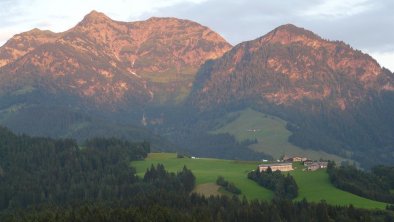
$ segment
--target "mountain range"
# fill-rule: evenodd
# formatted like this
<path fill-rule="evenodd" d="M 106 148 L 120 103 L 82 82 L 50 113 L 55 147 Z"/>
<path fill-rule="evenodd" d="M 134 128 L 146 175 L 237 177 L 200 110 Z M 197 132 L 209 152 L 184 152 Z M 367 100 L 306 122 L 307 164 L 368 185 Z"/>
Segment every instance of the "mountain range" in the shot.
<path fill-rule="evenodd" d="M 221 36 L 208 28 L 192 21 L 173 18 L 151 18 L 145 21 L 131 22 L 114 21 L 102 13 L 93 11 L 74 27 L 62 33 L 56 33 L 36 29 L 15 35 L 0 48 L 0 123 L 18 132 L 41 136 L 72 137 L 81 140 L 94 136 L 118 136 L 134 140 L 152 140 L 156 149 L 176 150 L 210 156 L 233 158 L 261 157 L 248 148 L 248 143 L 237 141 L 230 135 L 214 135 L 210 133 L 223 124 L 223 117 L 230 113 L 250 108 L 262 113 L 276 117 L 286 122 L 286 127 L 292 134 L 287 140 L 298 147 L 322 151 L 357 161 L 368 166 L 380 163 L 394 163 L 394 121 L 392 113 L 394 109 L 394 74 L 381 66 L 370 56 L 340 41 L 326 40 L 308 30 L 289 24 L 281 26 L 259 38 L 232 46 Z"/>

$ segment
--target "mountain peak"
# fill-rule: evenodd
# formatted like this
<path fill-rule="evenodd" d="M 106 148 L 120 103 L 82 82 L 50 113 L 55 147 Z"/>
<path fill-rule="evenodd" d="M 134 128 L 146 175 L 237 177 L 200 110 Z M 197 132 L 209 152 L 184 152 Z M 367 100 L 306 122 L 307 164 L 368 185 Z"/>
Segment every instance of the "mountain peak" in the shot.
<path fill-rule="evenodd" d="M 297 25 L 292 24 L 288 23 L 290 24 L 286 24 L 279 26 L 272 31 L 281 32 L 287 32 L 289 33 L 302 35 L 303 34 L 313 34 L 312 32 L 301 27 L 295 26 Z"/>
<path fill-rule="evenodd" d="M 104 14 L 104 13 L 96 11 L 97 10 L 93 10 L 84 17 L 87 18 L 85 17 L 92 18 L 104 18 L 102 17 L 107 18 L 109 17 Z"/>
<path fill-rule="evenodd" d="M 37 28 L 34 28 L 29 31 L 26 32 L 30 33 L 38 33 L 42 32 L 42 30 Z"/>
<path fill-rule="evenodd" d="M 88 14 L 87 14 L 81 22 L 81 24 L 99 23 L 108 21 L 112 21 L 113 20 L 106 15 L 104 13 L 93 10 Z"/>
<path fill-rule="evenodd" d="M 316 41 L 317 40 L 322 40 L 321 37 L 310 31 L 300 27 L 298 27 L 292 24 L 286 24 L 278 27 L 273 30 L 261 38 L 262 42 L 268 42 L 286 44 L 298 42 L 302 42 L 306 43 L 311 41 L 312 40 Z"/>
<path fill-rule="evenodd" d="M 31 35 L 55 35 L 57 34 L 49 30 L 42 30 L 37 28 L 33 28 L 35 29 L 32 29 L 26 32 L 20 34 Z"/>

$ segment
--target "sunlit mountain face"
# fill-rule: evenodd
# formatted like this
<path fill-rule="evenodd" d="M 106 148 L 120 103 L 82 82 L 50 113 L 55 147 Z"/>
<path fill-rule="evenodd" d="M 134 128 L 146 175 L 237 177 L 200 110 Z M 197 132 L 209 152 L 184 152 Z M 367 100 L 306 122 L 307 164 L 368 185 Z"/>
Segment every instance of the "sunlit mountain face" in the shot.
<path fill-rule="evenodd" d="M 191 21 L 172 18 L 152 18 L 145 21 L 135 22 L 121 22 L 112 20 L 102 13 L 93 11 L 72 29 L 62 33 L 53 33 L 49 31 L 34 30 L 14 36 L 0 50 L 0 60 L 2 80 L 0 84 L 3 93 L 26 89 L 38 89 L 54 93 L 65 92 L 73 95 L 85 101 L 102 107 L 115 109 L 120 105 L 172 102 L 181 102 L 190 89 L 195 74 L 200 65 L 208 59 L 218 58 L 232 47 L 222 37 L 208 28 Z"/>

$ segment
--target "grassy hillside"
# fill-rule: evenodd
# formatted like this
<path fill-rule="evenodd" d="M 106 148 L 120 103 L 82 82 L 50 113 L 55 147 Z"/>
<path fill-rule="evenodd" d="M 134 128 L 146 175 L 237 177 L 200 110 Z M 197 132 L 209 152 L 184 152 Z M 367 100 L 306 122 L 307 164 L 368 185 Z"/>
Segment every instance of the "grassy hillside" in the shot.
<path fill-rule="evenodd" d="M 336 188 L 330 183 L 328 173 L 327 175 L 326 170 L 319 170 L 312 172 L 306 172 L 301 170 L 302 165 L 295 165 L 297 169 L 291 172 L 291 175 L 295 178 L 296 182 L 299 187 L 299 194 L 297 198 L 299 200 L 305 198 L 310 201 L 314 201 L 317 202 L 323 199 L 332 204 L 345 205 L 353 204 L 355 206 L 362 208 L 378 208 L 382 209 L 385 208 L 386 204 L 381 202 L 370 200 Z"/>
<path fill-rule="evenodd" d="M 242 187 L 243 195 L 250 199 L 254 198 L 263 199 L 269 199 L 273 197 L 273 192 L 259 186 L 252 181 L 246 178 L 247 173 L 257 167 L 258 162 L 243 162 L 235 161 L 204 158 L 199 159 L 183 158 L 176 158 L 176 154 L 172 153 L 151 153 L 145 161 L 137 161 L 132 163 L 134 167 L 136 167 L 138 175 L 143 176 L 147 168 L 154 164 L 160 163 L 164 164 L 167 170 L 174 172 L 181 170 L 184 165 L 185 165 L 192 170 L 196 177 L 197 185 L 204 185 L 196 188 L 205 194 L 203 187 L 207 187 L 207 191 L 212 192 L 212 188 L 218 176 L 221 175 L 227 180 L 234 183 L 238 187 Z"/>
<path fill-rule="evenodd" d="M 244 195 L 249 199 L 255 199 L 268 200 L 273 197 L 273 193 L 265 188 L 259 186 L 254 182 L 247 178 L 247 173 L 252 170 L 256 169 L 258 162 L 246 161 L 238 161 L 203 158 L 191 159 L 193 158 L 177 158 L 175 153 L 152 153 L 144 160 L 131 163 L 137 170 L 137 174 L 142 177 L 147 169 L 153 164 L 161 163 L 165 165 L 166 169 L 173 172 L 180 171 L 185 164 L 195 174 L 197 183 L 196 192 L 208 194 L 217 194 L 221 192 L 215 184 L 217 176 L 221 175 L 227 180 L 233 183 L 242 190 L 242 195 Z M 320 170 L 313 172 L 308 172 L 302 171 L 301 165 L 295 165 L 296 169 L 291 173 L 294 177 L 299 187 L 299 199 L 305 198 L 310 201 L 319 201 L 324 199 L 328 203 L 336 205 L 345 205 L 352 204 L 357 207 L 370 209 L 375 208 L 384 209 L 386 205 L 385 203 L 369 200 L 335 188 L 328 180 L 328 176 L 325 170 Z"/>
<path fill-rule="evenodd" d="M 326 153 L 326 152 L 300 148 L 288 142 L 288 139 L 292 132 L 286 129 L 286 121 L 276 117 L 268 115 L 250 109 L 246 109 L 236 113 L 228 114 L 231 115 L 239 115 L 236 119 L 222 126 L 218 129 L 212 132 L 216 134 L 221 133 L 228 133 L 234 136 L 240 142 L 244 141 L 248 139 L 253 140 L 257 139 L 257 144 L 250 145 L 250 148 L 258 152 L 262 152 L 269 154 L 275 158 L 278 158 L 282 155 L 301 155 L 306 156 L 312 159 L 318 159 L 322 158 L 340 162 L 344 159 L 338 156 Z"/>

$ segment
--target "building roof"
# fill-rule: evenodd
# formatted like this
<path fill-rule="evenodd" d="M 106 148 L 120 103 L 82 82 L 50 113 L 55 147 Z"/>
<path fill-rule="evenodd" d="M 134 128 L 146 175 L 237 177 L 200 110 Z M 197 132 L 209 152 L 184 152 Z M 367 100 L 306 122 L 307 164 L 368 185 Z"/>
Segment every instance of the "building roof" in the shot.
<path fill-rule="evenodd" d="M 270 164 L 260 164 L 259 167 L 262 166 L 260 167 L 264 167 L 279 166 L 285 166 L 292 165 L 292 163 L 274 163 Z"/>

